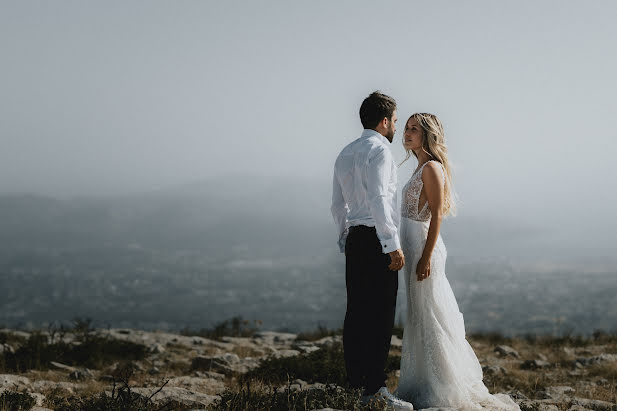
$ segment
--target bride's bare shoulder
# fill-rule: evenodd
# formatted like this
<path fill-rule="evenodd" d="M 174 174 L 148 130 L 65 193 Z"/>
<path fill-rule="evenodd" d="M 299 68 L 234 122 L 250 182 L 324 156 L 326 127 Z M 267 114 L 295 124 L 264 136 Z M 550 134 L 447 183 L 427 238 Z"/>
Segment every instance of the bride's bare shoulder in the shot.
<path fill-rule="evenodd" d="M 441 163 L 436 160 L 429 160 L 424 166 L 424 167 L 423 171 L 428 170 L 430 170 L 429 173 L 441 173 L 442 165 Z"/>
<path fill-rule="evenodd" d="M 440 184 L 442 177 L 442 166 L 440 162 L 433 160 L 429 160 L 424 166 L 422 173 L 422 179 L 424 183 L 433 183 Z"/>

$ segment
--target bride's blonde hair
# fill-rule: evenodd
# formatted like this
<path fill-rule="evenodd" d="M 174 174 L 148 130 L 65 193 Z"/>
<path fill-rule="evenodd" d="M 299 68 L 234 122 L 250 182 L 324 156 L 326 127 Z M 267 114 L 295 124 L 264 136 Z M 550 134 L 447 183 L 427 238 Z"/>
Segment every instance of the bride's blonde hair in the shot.
<path fill-rule="evenodd" d="M 457 211 L 455 199 L 457 194 L 453 191 L 451 166 L 447 154 L 447 149 L 443 127 L 439 119 L 434 114 L 426 113 L 414 113 L 408 120 L 414 118 L 423 130 L 422 143 L 422 150 L 434 159 L 440 162 L 444 168 L 446 179 L 444 186 L 444 194 L 443 215 L 446 216 L 450 215 L 455 216 Z M 399 166 L 409 159 L 412 154 L 417 158 L 416 153 L 412 150 L 407 150 L 406 158 L 399 164 Z"/>

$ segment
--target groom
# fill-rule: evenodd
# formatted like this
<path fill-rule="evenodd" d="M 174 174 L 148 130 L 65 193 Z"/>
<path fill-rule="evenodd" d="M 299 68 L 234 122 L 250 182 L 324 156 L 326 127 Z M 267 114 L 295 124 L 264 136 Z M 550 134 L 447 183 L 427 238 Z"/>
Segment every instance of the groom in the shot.
<path fill-rule="evenodd" d="M 344 353 L 348 382 L 352 388 L 362 388 L 366 396 L 387 392 L 385 366 L 389 351 L 394 321 L 398 283 L 398 271 L 404 266 L 404 259 L 398 237 L 399 211 L 397 207 L 397 174 L 390 148 L 396 129 L 397 114 L 395 99 L 376 91 L 369 95 L 362 103 L 359 114 L 364 130 L 360 137 L 343 148 L 335 162 L 331 211 L 338 229 L 340 251 L 345 253 L 346 267 L 347 306 L 343 334 Z"/>

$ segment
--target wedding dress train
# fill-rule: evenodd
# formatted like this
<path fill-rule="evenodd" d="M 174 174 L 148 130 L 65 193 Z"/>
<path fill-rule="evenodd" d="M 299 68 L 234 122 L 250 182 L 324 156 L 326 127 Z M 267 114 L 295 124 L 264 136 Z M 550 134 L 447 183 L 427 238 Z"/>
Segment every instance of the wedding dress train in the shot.
<path fill-rule="evenodd" d="M 417 282 L 416 267 L 426 242 L 431 215 L 427 203 L 418 211 L 418 202 L 422 186 L 422 171 L 426 162 L 413 174 L 403 190 L 403 199 L 401 221 L 401 246 L 405 256 L 404 274 L 407 306 L 403 338 L 399 385 L 394 394 L 401 399 L 411 402 L 416 410 L 425 408 L 440 407 L 454 408 L 460 410 L 476 410 L 480 409 L 520 411 L 520 407 L 506 394 L 490 394 L 483 382 L 482 368 L 472 348 L 465 337 L 464 319 L 445 273 L 447 251 L 440 234 L 432 254 L 429 277 Z M 442 179 L 445 174 L 442 166 Z"/>

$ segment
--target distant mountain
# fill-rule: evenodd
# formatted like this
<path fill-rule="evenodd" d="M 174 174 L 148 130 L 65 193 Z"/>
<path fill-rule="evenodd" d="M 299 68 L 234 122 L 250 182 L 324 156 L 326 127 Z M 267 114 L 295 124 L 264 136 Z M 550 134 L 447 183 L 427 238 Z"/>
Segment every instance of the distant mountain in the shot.
<path fill-rule="evenodd" d="M 61 199 L 32 194 L 0 195 L 0 246 L 6 249 L 95 247 L 104 244 L 135 244 L 158 249 L 192 249 L 216 252 L 238 245 L 255 251 L 255 255 L 311 255 L 322 250 L 335 248 L 336 232 L 330 213 L 330 193 L 329 182 L 303 178 L 237 177 L 195 182 L 131 195 L 98 197 L 88 196 Z M 499 256 L 526 257 L 569 257 L 585 255 L 609 255 L 607 241 L 598 241 L 602 247 L 578 248 L 579 236 L 552 231 L 530 221 L 464 215 L 443 220 L 442 232 L 449 254 L 482 258 Z"/>

